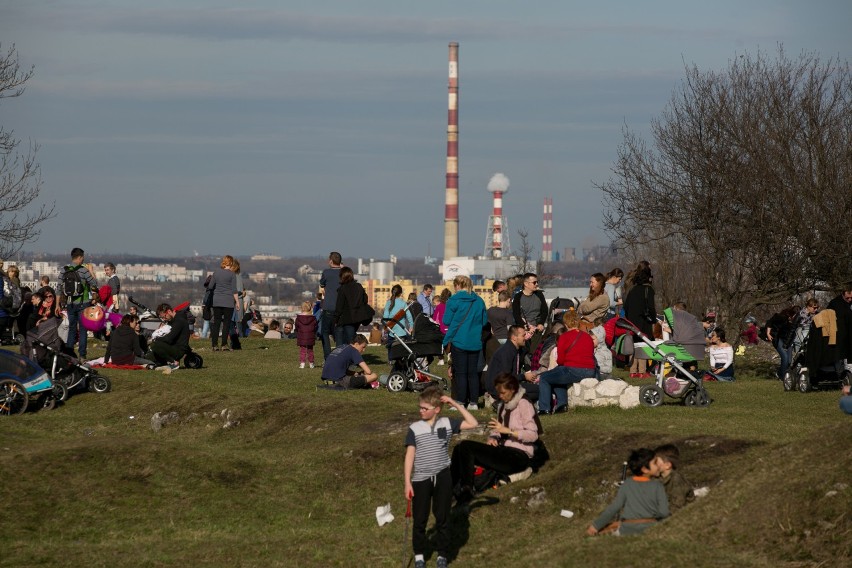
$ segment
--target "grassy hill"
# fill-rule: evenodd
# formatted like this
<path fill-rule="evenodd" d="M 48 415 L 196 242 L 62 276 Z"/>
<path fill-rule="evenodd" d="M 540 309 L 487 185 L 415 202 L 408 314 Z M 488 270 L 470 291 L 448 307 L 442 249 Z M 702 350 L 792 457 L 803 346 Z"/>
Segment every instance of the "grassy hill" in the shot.
<path fill-rule="evenodd" d="M 242 352 L 203 352 L 205 368 L 166 375 L 144 371 L 109 371 L 114 391 L 103 395 L 79 393 L 57 409 L 0 419 L 3 518 L 1 566 L 400 566 L 404 518 L 402 467 L 404 430 L 417 416 L 416 395 L 410 393 L 317 391 L 319 370 L 299 370 L 294 343 L 246 340 Z M 553 458 L 529 480 L 487 492 L 475 501 L 468 516 L 457 510 L 453 516 L 455 566 L 467 566 L 840 566 L 852 563 L 852 491 L 850 487 L 852 419 L 837 410 L 838 392 L 783 393 L 779 382 L 767 379 L 769 366 L 760 356 L 741 361 L 736 384 L 709 384 L 714 403 L 707 409 L 684 408 L 670 399 L 658 409 L 585 408 L 544 419 L 544 438 Z M 584 529 L 613 496 L 623 460 L 631 448 L 668 442 L 681 447 L 683 473 L 697 486 L 709 487 L 709 493 L 640 538 L 583 538 Z M 381 528 L 375 523 L 375 507 L 390 502 L 397 519 Z M 385 350 L 370 348 L 368 361 L 382 373 Z M 158 430 L 151 429 L 153 414 L 176 413 Z M 534 492 L 546 492 L 544 504 L 534 509 L 526 506 Z M 571 521 L 558 515 L 563 508 L 576 513 Z"/>

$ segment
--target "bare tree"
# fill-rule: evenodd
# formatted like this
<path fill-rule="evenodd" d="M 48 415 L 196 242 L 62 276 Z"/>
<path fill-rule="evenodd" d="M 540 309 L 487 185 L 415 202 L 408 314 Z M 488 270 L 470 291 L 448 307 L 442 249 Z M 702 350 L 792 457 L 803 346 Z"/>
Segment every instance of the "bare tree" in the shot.
<path fill-rule="evenodd" d="M 665 277 L 677 279 L 705 279 L 710 296 L 702 304 L 717 304 L 721 317 L 738 321 L 757 306 L 784 303 L 803 291 L 826 289 L 852 278 L 852 233 L 847 229 L 852 209 L 852 81 L 848 64 L 834 58 L 823 64 L 815 55 L 805 54 L 790 60 L 779 47 L 777 59 L 770 60 L 763 54 L 738 56 L 721 72 L 703 72 L 694 66 L 685 68 L 686 77 L 659 118 L 651 121 L 652 143 L 647 143 L 626 127 L 611 180 L 597 186 L 604 192 L 604 226 L 620 242 L 645 249 L 655 266 L 655 287 L 661 283 L 657 267 L 676 258 L 677 271 Z"/>
<path fill-rule="evenodd" d="M 523 274 L 534 270 L 534 264 L 532 260 L 533 250 L 532 246 L 529 241 L 529 233 L 527 229 L 524 228 L 517 231 L 519 236 L 520 244 L 517 255 L 516 268 L 518 274 Z"/>
<path fill-rule="evenodd" d="M 37 145 L 30 143 L 28 151 L 24 153 L 19 152 L 20 140 L 14 137 L 14 131 L 4 129 L 0 124 L 0 258 L 7 258 L 17 252 L 24 244 L 37 238 L 40 232 L 38 226 L 44 221 L 54 216 L 54 204 L 34 205 L 39 196 L 42 185 L 40 174 L 40 167 L 36 160 Z M 13 44 L 4 55 L 0 51 L 0 100 L 20 97 L 24 92 L 26 83 L 32 76 L 35 69 L 21 70 L 16 49 Z"/>

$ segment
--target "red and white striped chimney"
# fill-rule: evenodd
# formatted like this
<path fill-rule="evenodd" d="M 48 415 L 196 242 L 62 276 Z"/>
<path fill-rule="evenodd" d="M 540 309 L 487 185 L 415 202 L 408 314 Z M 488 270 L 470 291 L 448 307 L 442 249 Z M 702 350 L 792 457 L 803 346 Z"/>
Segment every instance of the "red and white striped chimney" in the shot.
<path fill-rule="evenodd" d="M 545 262 L 553 262 L 552 223 L 552 198 L 544 198 L 543 221 L 542 259 Z"/>
<path fill-rule="evenodd" d="M 508 191 L 510 183 L 508 178 L 503 173 L 496 173 L 491 178 L 487 186 L 487 190 L 493 195 L 493 209 L 489 219 L 486 237 L 485 256 L 493 258 L 502 258 L 504 250 L 508 251 L 508 235 L 504 238 L 504 232 L 506 228 L 505 218 L 503 214 L 503 195 Z"/>
<path fill-rule="evenodd" d="M 444 259 L 458 257 L 459 253 L 458 240 L 459 236 L 458 227 L 459 223 L 458 200 L 458 94 L 459 87 L 458 76 L 458 54 L 459 44 L 453 41 L 449 46 L 448 118 L 447 139 L 446 173 L 444 237 Z"/>

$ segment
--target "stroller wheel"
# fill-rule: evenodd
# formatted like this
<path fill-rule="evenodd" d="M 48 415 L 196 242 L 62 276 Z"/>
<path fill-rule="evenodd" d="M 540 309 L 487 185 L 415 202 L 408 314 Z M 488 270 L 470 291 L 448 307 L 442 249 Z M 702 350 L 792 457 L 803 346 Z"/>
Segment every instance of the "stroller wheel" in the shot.
<path fill-rule="evenodd" d="M 684 404 L 687 406 L 704 408 L 709 406 L 710 401 L 706 391 L 702 390 L 692 390 L 684 396 Z"/>
<path fill-rule="evenodd" d="M 54 382 L 52 389 L 52 396 L 56 401 L 63 402 L 68 399 L 68 389 L 64 383 L 58 382 Z"/>
<path fill-rule="evenodd" d="M 805 368 L 806 369 L 801 369 L 798 376 L 797 385 L 799 392 L 804 393 L 810 392 L 812 388 L 809 374 L 809 370 Z"/>
<path fill-rule="evenodd" d="M 784 391 L 789 392 L 795 390 L 796 386 L 796 376 L 791 370 L 787 370 L 784 375 L 782 382 Z"/>
<path fill-rule="evenodd" d="M 391 392 L 400 392 L 404 391 L 407 387 L 408 381 L 407 377 L 403 373 L 395 372 L 388 376 L 387 383 L 387 389 Z"/>
<path fill-rule="evenodd" d="M 655 384 L 642 386 L 639 393 L 639 398 L 642 405 L 649 407 L 657 407 L 662 404 L 664 393 L 662 389 Z"/>
<path fill-rule="evenodd" d="M 39 410 L 53 410 L 57 404 L 57 400 L 53 393 L 48 393 L 43 395 L 39 401 Z"/>
<path fill-rule="evenodd" d="M 22 384 L 12 379 L 4 379 L 0 381 L 0 415 L 9 415 L 22 414 L 26 411 L 29 400 L 29 396 Z"/>
<path fill-rule="evenodd" d="M 94 374 L 89 377 L 88 384 L 88 389 L 92 392 L 101 394 L 110 392 L 111 388 L 111 381 L 107 377 L 96 374 Z"/>

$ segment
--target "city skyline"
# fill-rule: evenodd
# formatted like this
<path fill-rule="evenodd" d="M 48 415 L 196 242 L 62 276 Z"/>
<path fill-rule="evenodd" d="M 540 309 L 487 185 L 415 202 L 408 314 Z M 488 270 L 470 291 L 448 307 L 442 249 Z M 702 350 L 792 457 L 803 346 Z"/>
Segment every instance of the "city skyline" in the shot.
<path fill-rule="evenodd" d="M 526 229 L 537 256 L 540 252 L 543 198 L 553 197 L 553 251 L 609 243 L 601 229 L 601 196 L 592 183 L 605 181 L 615 160 L 623 125 L 644 135 L 682 80 L 684 64 L 710 71 L 722 69 L 739 53 L 762 51 L 772 58 L 781 43 L 789 54 L 812 50 L 824 58 L 849 54 L 852 43 L 845 29 L 852 7 L 846 2 L 825 0 L 810 3 L 758 1 L 749 3 L 617 2 L 601 6 L 551 1 L 539 2 L 537 11 L 510 1 L 413 3 L 316 1 L 277 2 L 254 0 L 241 3 L 185 1 L 178 8 L 166 1 L 86 0 L 34 3 L 0 0 L 0 38 L 4 52 L 15 43 L 23 67 L 36 66 L 24 96 L 0 101 L 0 123 L 24 141 L 40 144 L 44 200 L 57 202 L 58 217 L 44 224 L 41 238 L 24 249 L 62 254 L 70 241 L 90 252 L 122 252 L 144 256 L 245 255 L 263 251 L 286 257 L 327 255 L 329 250 L 360 251 L 373 258 L 440 256 L 442 251 L 447 117 L 447 43 L 459 41 L 459 252 L 465 256 L 481 254 L 492 202 L 486 186 L 493 173 L 504 172 L 513 183 L 503 202 L 514 245 L 518 229 Z"/>

